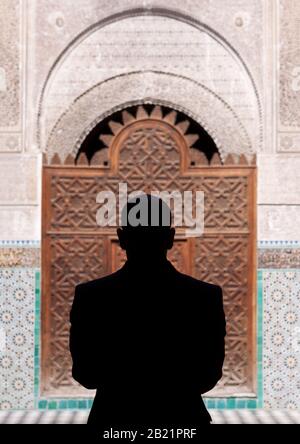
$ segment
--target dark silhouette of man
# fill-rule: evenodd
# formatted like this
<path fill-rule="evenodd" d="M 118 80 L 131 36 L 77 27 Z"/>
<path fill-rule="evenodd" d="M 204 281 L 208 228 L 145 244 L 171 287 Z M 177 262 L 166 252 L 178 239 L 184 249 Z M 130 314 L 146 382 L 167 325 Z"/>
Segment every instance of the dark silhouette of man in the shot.
<path fill-rule="evenodd" d="M 126 251 L 127 260 L 124 266 L 113 274 L 76 286 L 75 295 L 71 312 L 70 349 L 73 361 L 72 374 L 74 379 L 88 389 L 97 389 L 88 423 L 97 426 L 151 425 L 162 426 L 210 424 L 211 418 L 200 395 L 213 388 L 222 376 L 224 355 L 225 318 L 223 308 L 221 287 L 198 280 L 177 271 L 167 259 L 167 251 L 172 249 L 175 231 L 171 226 L 170 208 L 159 198 L 142 194 L 137 200 L 129 201 L 122 212 L 122 227 L 117 230 L 120 246 Z M 138 209 L 138 203 L 149 211 L 136 222 L 141 213 Z M 157 207 L 160 211 L 157 220 Z"/>

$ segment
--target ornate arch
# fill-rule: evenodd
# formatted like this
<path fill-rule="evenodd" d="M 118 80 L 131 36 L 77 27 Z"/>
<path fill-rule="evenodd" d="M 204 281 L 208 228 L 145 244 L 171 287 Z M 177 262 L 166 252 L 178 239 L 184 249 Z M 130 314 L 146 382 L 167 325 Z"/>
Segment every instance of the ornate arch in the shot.
<path fill-rule="evenodd" d="M 225 101 L 203 85 L 185 77 L 163 72 L 148 71 L 144 72 L 133 72 L 111 78 L 95 86 L 73 102 L 69 109 L 63 114 L 51 133 L 45 150 L 50 158 L 58 152 L 62 162 L 71 153 L 75 156 L 82 142 L 86 136 L 101 120 L 119 110 L 132 105 L 147 103 L 165 105 L 185 113 L 201 125 L 214 140 L 219 150 L 222 160 L 224 160 L 227 154 L 250 154 L 254 152 L 249 135 L 235 112 Z M 174 103 L 174 91 L 176 91 L 176 103 Z"/>
<path fill-rule="evenodd" d="M 240 152 L 246 154 L 257 150 L 262 140 L 262 111 L 259 96 L 251 71 L 239 53 L 223 36 L 205 24 L 181 11 L 158 7 L 154 7 L 149 10 L 146 6 L 124 10 L 106 17 L 90 26 L 78 35 L 65 49 L 58 57 L 51 68 L 44 84 L 40 98 L 38 116 L 38 138 L 43 152 L 50 150 L 51 155 L 56 148 L 50 145 L 55 139 L 55 131 L 67 131 L 61 125 L 77 106 L 76 111 L 83 115 L 85 110 L 78 109 L 78 104 L 83 104 L 82 99 L 93 91 L 104 89 L 113 78 L 106 80 L 96 85 L 75 100 L 57 122 L 50 135 L 47 139 L 41 141 L 40 136 L 43 125 L 45 100 L 48 88 L 53 78 L 69 55 L 86 38 L 95 32 L 108 25 L 124 19 L 146 15 L 166 17 L 190 25 L 201 32 L 205 32 L 227 50 L 242 68 L 250 83 L 253 92 L 252 96 L 257 108 L 257 133 L 254 137 L 248 134 L 234 111 L 219 96 L 215 97 L 214 103 L 223 101 L 223 106 L 218 106 L 215 111 L 217 112 L 221 109 L 227 109 L 224 114 L 231 116 L 223 130 L 227 133 L 229 121 L 232 126 L 232 134 L 238 127 L 238 134 L 243 133 L 243 137 L 240 141 L 240 149 L 234 148 L 230 150 L 231 153 Z M 157 104 L 167 104 L 175 109 L 184 111 L 203 126 L 215 140 L 223 157 L 226 152 L 228 143 L 218 136 L 219 131 L 215 128 L 219 122 L 214 123 L 203 117 L 204 111 L 198 113 L 196 107 L 190 107 L 173 97 L 162 97 L 154 91 L 150 94 L 139 94 L 139 97 L 130 97 L 127 93 L 127 99 L 111 104 L 110 108 L 106 107 L 98 111 L 98 115 L 92 114 L 88 123 L 86 117 L 84 123 L 87 129 L 104 117 L 117 110 L 132 104 L 150 103 Z M 216 94 L 194 80 L 190 80 L 191 84 L 199 92 L 201 88 L 206 96 L 210 93 L 212 98 Z M 176 78 L 180 87 L 185 77 L 174 74 L 147 71 L 148 78 L 152 73 L 168 76 L 173 76 L 172 81 Z M 138 71 L 119 75 L 125 85 L 125 75 L 138 74 Z M 80 136 L 77 132 L 75 142 L 77 149 Z M 60 144 L 56 149 L 60 149 L 64 146 Z M 200 103 L 207 102 L 206 97 Z M 235 142 L 235 137 L 231 140 Z M 73 143 L 75 137 L 72 137 Z M 68 153 L 73 151 L 74 147 Z M 145 79 L 144 88 L 146 83 Z"/>

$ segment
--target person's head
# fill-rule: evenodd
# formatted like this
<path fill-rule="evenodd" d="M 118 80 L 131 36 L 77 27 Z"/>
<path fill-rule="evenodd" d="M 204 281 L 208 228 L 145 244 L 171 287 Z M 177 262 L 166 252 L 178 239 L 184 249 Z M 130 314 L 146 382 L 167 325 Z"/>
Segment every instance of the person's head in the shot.
<path fill-rule="evenodd" d="M 140 259 L 144 261 L 165 257 L 168 250 L 172 248 L 175 234 L 175 229 L 171 227 L 171 211 L 167 204 L 160 198 L 152 195 L 145 194 L 141 194 L 135 198 L 129 200 L 122 210 L 121 217 L 121 226 L 117 231 L 118 236 L 121 248 L 125 250 L 127 255 L 128 259 Z"/>

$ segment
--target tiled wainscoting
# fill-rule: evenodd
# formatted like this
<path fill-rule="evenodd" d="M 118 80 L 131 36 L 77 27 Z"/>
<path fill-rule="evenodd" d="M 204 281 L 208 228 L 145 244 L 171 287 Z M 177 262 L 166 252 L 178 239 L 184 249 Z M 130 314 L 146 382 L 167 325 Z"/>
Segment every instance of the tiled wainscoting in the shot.
<path fill-rule="evenodd" d="M 300 409 L 300 315 L 299 311 L 300 297 L 300 243 L 270 242 L 260 242 L 258 258 L 259 268 L 257 274 L 257 398 L 248 399 L 232 398 L 205 399 L 208 409 L 254 409 L 259 408 L 282 409 Z M 39 389 L 40 376 L 40 305 L 41 301 L 40 284 L 40 244 L 36 242 L 1 242 L 0 247 L 0 410 L 11 409 L 86 409 L 91 407 L 92 399 L 40 399 Z"/>
<path fill-rule="evenodd" d="M 263 345 L 264 364 L 263 368 L 264 374 L 263 384 L 264 398 L 264 407 L 290 409 L 300 408 L 300 312 L 300 270 L 267 270 L 263 272 L 262 282 L 264 302 Z"/>
<path fill-rule="evenodd" d="M 35 300 L 36 276 L 36 270 L 28 268 L 4 268 L 0 270 L 0 332 L 1 336 L 0 361 L 0 409 L 23 408 L 21 409 L 34 408 L 34 357 L 33 353 L 34 347 Z"/>
<path fill-rule="evenodd" d="M 210 411 L 212 419 L 212 424 L 296 424 L 300 424 L 300 412 L 293 410 L 266 410 L 261 409 L 249 410 L 245 409 L 241 410 L 220 410 L 214 409 Z M 89 412 L 86 410 L 36 410 L 24 411 L 0 411 L 0 424 L 86 424 Z"/>

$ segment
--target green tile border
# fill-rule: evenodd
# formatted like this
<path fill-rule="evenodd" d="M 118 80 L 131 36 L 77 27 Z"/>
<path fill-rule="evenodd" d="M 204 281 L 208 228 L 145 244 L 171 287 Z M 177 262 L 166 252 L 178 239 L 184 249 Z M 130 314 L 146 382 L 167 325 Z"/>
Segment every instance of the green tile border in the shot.
<path fill-rule="evenodd" d="M 39 399 L 37 405 L 37 409 L 42 410 L 49 410 L 53 409 L 60 410 L 82 410 L 91 409 L 93 402 L 93 398 L 89 398 L 81 399 L 77 398 L 75 399 L 67 398 L 63 399 L 59 398 L 55 399 Z"/>
<path fill-rule="evenodd" d="M 206 397 L 208 398 L 204 398 L 204 402 L 207 408 L 211 410 L 213 409 L 222 410 L 226 409 L 230 410 L 235 409 L 254 409 L 258 408 L 258 398 L 241 398 L 237 397 L 221 398 L 210 398 Z"/>
<path fill-rule="evenodd" d="M 257 275 L 257 314 L 256 312 L 257 320 L 257 408 L 263 408 L 263 332 L 263 274 L 263 270 L 258 270 Z"/>
<path fill-rule="evenodd" d="M 203 397 L 205 405 L 210 409 L 254 409 L 263 407 L 263 272 L 273 270 L 269 269 L 259 269 L 257 272 L 257 359 L 257 397 L 251 398 L 244 397 L 240 398 L 239 397 L 217 398 Z M 40 398 L 40 322 L 41 312 L 40 307 L 41 301 L 40 274 L 40 270 L 36 270 L 36 281 L 35 295 L 36 299 L 35 308 L 35 336 L 34 359 L 34 386 L 35 408 L 42 410 L 53 409 L 70 409 L 74 410 L 90 409 L 94 398 Z M 274 269 L 274 271 L 287 271 L 287 269 Z"/>
<path fill-rule="evenodd" d="M 263 293 L 262 280 L 264 269 L 257 269 L 257 292 L 256 296 L 257 300 L 256 323 L 257 330 L 256 333 L 257 355 L 257 396 L 253 398 L 242 397 L 214 398 L 204 397 L 204 402 L 207 408 L 212 409 L 248 409 L 263 408 Z"/>
<path fill-rule="evenodd" d="M 41 327 L 41 285 L 40 287 L 41 279 L 41 275 L 40 270 L 36 270 L 35 277 L 35 314 L 34 337 L 34 404 L 35 408 L 39 408 L 39 400 L 38 400 L 40 393 L 40 350 L 41 330 L 40 325 Z"/>
<path fill-rule="evenodd" d="M 238 409 L 242 409 L 246 408 L 246 406 L 247 400 L 243 399 L 237 399 L 236 402 L 236 408 Z"/>
<path fill-rule="evenodd" d="M 44 410 L 48 410 L 59 409 L 63 410 L 68 409 L 76 409 L 80 410 L 85 409 L 91 409 L 93 402 L 93 398 L 83 398 L 85 399 L 74 398 L 76 399 L 68 398 L 63 399 L 59 398 L 40 398 L 40 367 L 41 325 L 41 274 L 40 269 L 36 269 L 35 274 L 35 313 L 34 336 L 34 405 L 35 409 Z"/>

